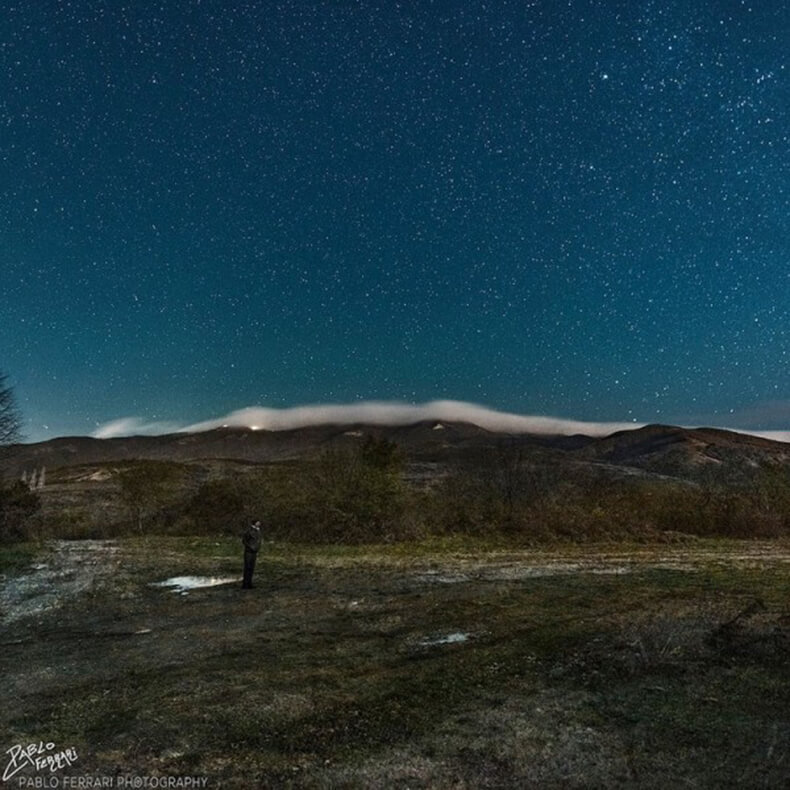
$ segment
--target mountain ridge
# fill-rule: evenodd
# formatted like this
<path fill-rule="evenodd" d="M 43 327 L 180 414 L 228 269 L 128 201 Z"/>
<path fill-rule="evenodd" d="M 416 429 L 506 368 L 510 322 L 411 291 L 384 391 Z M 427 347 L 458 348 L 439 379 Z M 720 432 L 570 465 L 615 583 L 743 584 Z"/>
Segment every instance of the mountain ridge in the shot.
<path fill-rule="evenodd" d="M 193 433 L 179 432 L 154 436 L 99 438 L 87 436 L 61 437 L 31 444 L 20 444 L 9 447 L 4 465 L 7 474 L 16 475 L 41 466 L 56 468 L 87 464 L 118 463 L 133 460 L 157 460 L 183 462 L 209 460 L 272 463 L 310 458 L 330 447 L 354 447 L 365 435 L 397 442 L 408 459 L 446 461 L 491 450 L 517 449 L 523 458 L 538 461 L 540 453 L 550 452 L 555 459 L 632 468 L 655 474 L 687 477 L 706 464 L 733 464 L 790 463 L 790 444 L 719 428 L 687 428 L 673 425 L 651 424 L 602 436 L 514 433 L 493 431 L 468 422 L 424 420 L 409 424 L 389 426 L 363 423 L 328 423 L 283 430 L 224 427 Z"/>

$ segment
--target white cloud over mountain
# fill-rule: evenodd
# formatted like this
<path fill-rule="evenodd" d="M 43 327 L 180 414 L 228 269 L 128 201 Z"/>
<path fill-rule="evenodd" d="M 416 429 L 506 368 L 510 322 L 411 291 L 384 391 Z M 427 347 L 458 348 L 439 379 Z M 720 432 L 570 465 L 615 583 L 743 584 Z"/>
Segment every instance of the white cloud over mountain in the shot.
<path fill-rule="evenodd" d="M 112 438 L 124 436 L 143 435 L 158 435 L 175 432 L 182 430 L 179 424 L 167 422 L 152 422 L 139 417 L 124 417 L 100 425 L 91 435 L 95 438 Z"/>
<path fill-rule="evenodd" d="M 645 423 L 627 422 L 596 422 L 537 415 L 522 415 L 499 411 L 467 402 L 448 400 L 438 400 L 422 404 L 382 401 L 364 401 L 352 404 L 317 404 L 285 408 L 248 407 L 234 411 L 226 415 L 187 425 L 171 422 L 151 421 L 138 417 L 124 417 L 100 425 L 92 434 L 95 438 L 108 438 L 137 435 L 155 435 L 178 432 L 198 432 L 221 427 L 246 427 L 261 430 L 279 431 L 327 423 L 346 424 L 403 425 L 425 420 L 441 422 L 468 422 L 489 430 L 514 433 L 605 436 L 617 431 L 639 428 Z M 727 430 L 784 442 L 790 442 L 790 430 L 751 430 L 747 427 L 726 427 Z M 713 425 L 707 420 L 695 420 L 696 425 Z"/>
<path fill-rule="evenodd" d="M 227 415 L 184 426 L 171 423 L 153 422 L 137 417 L 120 418 L 100 425 L 92 434 L 96 439 L 135 435 L 151 435 L 172 432 L 198 432 L 220 427 L 246 427 L 263 430 L 285 430 L 319 424 L 334 423 L 342 424 L 361 423 L 381 425 L 402 425 L 424 420 L 472 423 L 489 430 L 522 433 L 607 435 L 618 430 L 638 428 L 641 424 L 630 422 L 590 422 L 545 416 L 523 415 L 498 411 L 471 403 L 448 400 L 438 400 L 423 404 L 408 404 L 399 402 L 365 401 L 353 404 L 317 404 L 279 409 L 260 407 L 250 407 L 234 411 Z"/>

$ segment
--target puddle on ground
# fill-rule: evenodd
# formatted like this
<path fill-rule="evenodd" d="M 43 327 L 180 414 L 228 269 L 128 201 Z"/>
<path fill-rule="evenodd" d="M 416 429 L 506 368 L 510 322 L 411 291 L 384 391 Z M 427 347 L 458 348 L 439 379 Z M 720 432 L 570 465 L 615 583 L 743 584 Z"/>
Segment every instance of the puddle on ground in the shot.
<path fill-rule="evenodd" d="M 471 634 L 462 632 L 455 632 L 442 636 L 440 636 L 422 640 L 419 642 L 420 646 L 424 647 L 467 642 Z"/>
<path fill-rule="evenodd" d="M 218 586 L 237 582 L 241 579 L 234 577 L 213 577 L 191 576 L 180 576 L 176 577 L 172 577 L 163 581 L 152 583 L 151 586 L 172 588 L 171 591 L 185 595 L 191 590 L 195 589 Z"/>

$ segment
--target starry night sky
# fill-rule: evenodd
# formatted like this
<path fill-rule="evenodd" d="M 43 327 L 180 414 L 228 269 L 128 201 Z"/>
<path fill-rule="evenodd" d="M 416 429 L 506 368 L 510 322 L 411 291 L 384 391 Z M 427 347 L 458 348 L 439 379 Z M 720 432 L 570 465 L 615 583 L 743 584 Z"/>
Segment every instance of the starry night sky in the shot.
<path fill-rule="evenodd" d="M 272 407 L 382 399 L 411 403 L 450 397 L 512 412 L 594 419 L 790 428 L 790 205 L 789 77 L 790 9 L 777 0 L 526 0 L 258 2 L 223 0 L 148 2 L 51 0 L 6 5 L 0 18 L 0 366 L 14 385 L 29 440 L 93 431 L 104 422 L 127 416 L 185 424 L 253 405 Z"/>

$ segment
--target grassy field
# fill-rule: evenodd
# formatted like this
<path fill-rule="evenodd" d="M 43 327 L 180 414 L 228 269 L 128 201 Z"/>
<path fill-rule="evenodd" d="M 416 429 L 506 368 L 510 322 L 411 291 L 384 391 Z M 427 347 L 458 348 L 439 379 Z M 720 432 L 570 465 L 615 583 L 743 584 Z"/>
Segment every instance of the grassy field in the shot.
<path fill-rule="evenodd" d="M 619 546 L 513 551 L 503 544 L 456 541 L 387 546 L 327 547 L 265 544 L 253 589 L 243 592 L 236 582 L 180 593 L 153 584 L 174 576 L 240 577 L 239 545 L 234 539 L 152 538 L 25 547 L 4 560 L 0 694 L 0 749 L 40 740 L 75 749 L 79 759 L 61 776 L 205 776 L 209 788 L 297 787 L 318 788 L 669 788 L 788 787 L 790 765 L 790 549 L 787 544 L 695 541 L 676 546 Z"/>

